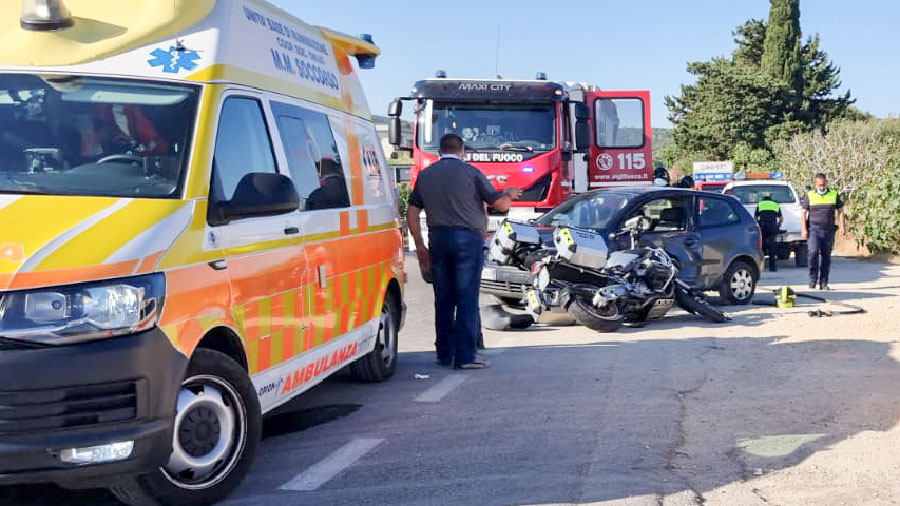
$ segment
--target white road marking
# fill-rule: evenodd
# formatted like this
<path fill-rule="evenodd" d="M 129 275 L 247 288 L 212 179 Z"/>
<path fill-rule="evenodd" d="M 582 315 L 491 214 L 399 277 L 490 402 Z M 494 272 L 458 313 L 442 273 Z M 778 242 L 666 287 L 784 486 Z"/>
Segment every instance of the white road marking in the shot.
<path fill-rule="evenodd" d="M 465 382 L 468 377 L 466 374 L 450 374 L 438 383 L 415 398 L 415 402 L 432 403 L 438 403 L 442 398 Z"/>
<path fill-rule="evenodd" d="M 367 453 L 383 443 L 385 439 L 356 439 L 332 453 L 320 462 L 312 466 L 281 487 L 280 490 L 297 491 L 314 491 L 355 463 Z"/>

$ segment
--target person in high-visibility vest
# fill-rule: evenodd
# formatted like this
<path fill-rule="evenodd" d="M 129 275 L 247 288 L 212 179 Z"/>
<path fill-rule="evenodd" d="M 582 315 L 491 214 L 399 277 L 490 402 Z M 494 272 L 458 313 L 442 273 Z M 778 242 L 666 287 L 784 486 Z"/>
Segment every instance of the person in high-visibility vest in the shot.
<path fill-rule="evenodd" d="M 842 201 L 837 191 L 829 188 L 827 177 L 822 173 L 815 175 L 815 187 L 808 191 L 801 203 L 803 208 L 801 218 L 803 238 L 807 240 L 808 249 L 809 283 L 809 288 L 815 288 L 817 284 L 821 290 L 829 290 L 830 261 L 836 228 L 843 237 L 846 233 L 846 227 Z M 835 215 L 837 215 L 837 227 Z"/>
<path fill-rule="evenodd" d="M 776 245 L 777 235 L 783 220 L 783 216 L 779 204 L 772 199 L 771 195 L 765 194 L 758 204 L 755 214 L 755 218 L 759 224 L 763 239 L 764 253 L 769 255 L 769 267 L 770 271 L 777 271 L 776 260 L 777 260 Z"/>

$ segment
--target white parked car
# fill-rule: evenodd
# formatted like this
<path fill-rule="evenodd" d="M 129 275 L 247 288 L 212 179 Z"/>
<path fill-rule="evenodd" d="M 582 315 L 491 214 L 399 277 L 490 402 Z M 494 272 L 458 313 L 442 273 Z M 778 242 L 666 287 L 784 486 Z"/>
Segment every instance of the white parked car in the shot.
<path fill-rule="evenodd" d="M 780 206 L 783 217 L 783 222 L 780 228 L 784 233 L 779 234 L 777 241 L 777 253 L 778 259 L 783 260 L 789 259 L 793 251 L 797 267 L 807 265 L 807 248 L 806 241 L 802 239 L 801 205 L 800 196 L 788 182 L 779 180 L 765 179 L 734 180 L 725 186 L 723 192 L 736 197 L 753 216 L 760 200 L 767 194 Z"/>

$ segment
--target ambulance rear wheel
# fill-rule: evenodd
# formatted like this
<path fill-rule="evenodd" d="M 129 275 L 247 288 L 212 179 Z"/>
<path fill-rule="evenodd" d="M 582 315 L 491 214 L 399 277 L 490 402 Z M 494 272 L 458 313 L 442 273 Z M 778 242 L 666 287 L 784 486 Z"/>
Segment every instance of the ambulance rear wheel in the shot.
<path fill-rule="evenodd" d="M 395 373 L 398 353 L 399 309 L 399 304 L 392 295 L 387 293 L 378 322 L 379 327 L 376 337 L 375 348 L 369 353 L 350 365 L 351 374 L 359 381 L 373 383 L 385 381 Z"/>
<path fill-rule="evenodd" d="M 110 489 L 120 501 L 133 506 L 205 506 L 222 500 L 243 481 L 249 470 L 262 433 L 262 415 L 256 392 L 246 371 L 230 357 L 220 352 L 206 349 L 197 349 L 192 358 L 184 381 L 178 395 L 173 432 L 172 452 L 167 463 L 153 472 L 135 477 Z"/>

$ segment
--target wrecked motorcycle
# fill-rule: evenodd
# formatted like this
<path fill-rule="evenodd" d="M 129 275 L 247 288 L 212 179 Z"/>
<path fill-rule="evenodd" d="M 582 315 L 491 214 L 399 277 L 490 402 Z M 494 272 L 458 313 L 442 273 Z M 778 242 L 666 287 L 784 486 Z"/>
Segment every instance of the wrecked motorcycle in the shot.
<path fill-rule="evenodd" d="M 651 320 L 662 318 L 674 304 L 717 323 L 726 322 L 728 318 L 708 303 L 703 294 L 693 289 L 677 277 L 679 269 L 675 260 L 662 248 L 641 242 L 641 235 L 652 227 L 651 218 L 639 216 L 628 220 L 621 231 L 608 239 L 615 241 L 624 234 L 630 237 L 630 249 L 610 251 L 606 238 L 592 231 L 567 227 L 556 228 L 553 235 L 555 249 L 543 246 L 537 229 L 527 224 L 508 221 L 502 224 L 491 242 L 489 257 L 503 265 L 509 265 L 533 272 L 533 286 L 523 295 L 527 310 L 536 319 L 541 312 L 548 309 L 565 309 L 578 323 L 598 332 L 613 332 L 625 324 L 640 326 Z"/>

